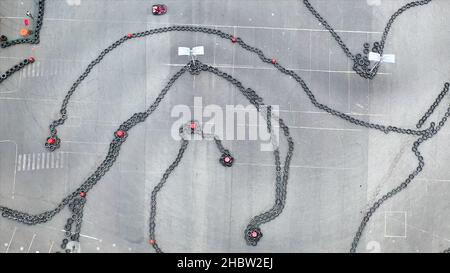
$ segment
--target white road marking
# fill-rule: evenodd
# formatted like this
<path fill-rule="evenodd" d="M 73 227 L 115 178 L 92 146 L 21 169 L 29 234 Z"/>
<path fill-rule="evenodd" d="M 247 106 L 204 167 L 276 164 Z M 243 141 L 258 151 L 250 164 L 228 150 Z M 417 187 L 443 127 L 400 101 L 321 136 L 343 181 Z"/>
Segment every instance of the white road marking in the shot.
<path fill-rule="evenodd" d="M 33 234 L 33 236 L 30 243 L 28 248 L 27 253 L 29 253 L 32 245 L 36 236 L 36 234 Z"/>
<path fill-rule="evenodd" d="M 109 143 L 105 142 L 89 142 L 77 141 L 65 140 L 64 143 L 70 143 L 85 144 L 105 145 L 109 145 L 111 143 L 107 142 Z"/>
<path fill-rule="evenodd" d="M 16 185 L 17 167 L 17 163 L 16 164 L 14 167 L 14 175 L 13 180 L 12 191 L 11 198 L 14 199 Z M 14 144 L 15 146 L 16 153 L 15 156 L 15 161 L 16 163 L 18 158 L 18 146 L 16 142 L 12 140 L 0 140 L 0 143 L 9 142 Z"/>
<path fill-rule="evenodd" d="M 32 159 L 31 170 L 35 170 L 36 159 L 36 155 L 34 152 L 32 155 Z"/>
<path fill-rule="evenodd" d="M 328 30 L 320 28 L 321 29 L 303 28 L 294 28 L 290 27 L 286 28 L 279 27 L 257 26 L 249 26 L 227 25 L 218 25 L 196 24 L 178 23 L 174 23 L 174 22 L 169 25 L 166 23 L 152 22 L 152 24 L 164 26 L 181 25 L 197 26 L 206 27 L 230 28 L 251 29 L 283 30 L 307 31 L 316 32 L 328 32 Z M 53 18 L 46 18 L 47 21 L 55 21 L 78 22 L 92 22 L 107 23 L 111 23 L 115 22 L 124 24 L 125 23 L 148 23 L 147 21 L 129 20 L 105 20 L 83 19 L 75 19 Z M 372 34 L 382 34 L 382 32 L 376 31 L 347 30 L 336 29 L 335 32 L 342 33 L 349 33 Z M 0 17 L 0 19 L 24 19 L 24 17 Z"/>
<path fill-rule="evenodd" d="M 23 159 L 22 170 L 26 170 L 26 166 L 27 158 L 26 154 L 23 154 Z"/>
<path fill-rule="evenodd" d="M 21 165 L 22 159 L 22 155 L 20 154 L 17 159 L 17 163 L 16 164 L 19 172 L 20 170 L 21 172 L 22 167 Z"/>
<path fill-rule="evenodd" d="M 291 168 L 301 168 L 320 169 L 340 170 L 354 170 L 359 168 L 343 167 L 323 167 L 319 166 L 301 165 L 290 165 Z M 248 166 L 270 167 L 275 167 L 275 165 L 274 164 L 258 163 L 246 163 L 236 162 L 235 165 Z"/>
<path fill-rule="evenodd" d="M 2 91 L 0 91 L 0 94 L 10 94 L 15 93 L 19 90 L 15 89 L 17 90 Z"/>
<path fill-rule="evenodd" d="M 58 231 L 63 233 L 67 232 L 65 230 L 56 228 L 51 226 L 39 224 L 37 226 L 43 227 L 43 228 L 52 230 L 54 231 Z M 80 232 L 80 236 L 83 237 L 99 241 L 100 242 L 102 242 L 102 239 L 101 239 L 91 236 L 85 234 L 81 234 Z"/>
<path fill-rule="evenodd" d="M 50 168 L 52 168 L 53 169 L 55 165 L 55 158 L 54 153 L 50 153 L 51 160 L 50 163 Z"/>
<path fill-rule="evenodd" d="M 37 155 L 36 170 L 40 170 L 41 160 L 41 153 L 38 153 Z"/>
<path fill-rule="evenodd" d="M 407 212 L 405 211 L 385 211 L 384 236 L 386 238 L 406 238 L 407 236 Z M 395 234 L 396 235 L 390 234 L 388 234 L 387 229 L 387 221 L 388 223 L 387 216 L 389 214 L 403 214 L 404 220 L 403 225 L 404 223 L 404 230 L 403 235 L 399 235 Z M 393 218 L 391 219 L 395 221 L 398 222 L 399 222 L 397 219 Z"/>
<path fill-rule="evenodd" d="M 359 132 L 363 130 L 359 129 L 355 129 L 339 128 L 320 127 L 316 127 L 300 126 L 290 126 L 290 128 L 297 129 L 302 129 L 317 130 L 321 130 L 338 131 L 344 131 Z"/>
<path fill-rule="evenodd" d="M 80 233 L 80 236 L 83 237 L 99 241 L 101 242 L 101 239 L 91 236 L 85 235 Z M 64 231 L 63 229 L 62 231 Z"/>
<path fill-rule="evenodd" d="M 60 160 L 59 165 L 60 163 L 60 168 L 64 168 L 64 158 L 65 154 L 66 153 L 62 152 L 60 154 Z"/>
<path fill-rule="evenodd" d="M 50 153 L 46 153 L 46 168 L 49 169 L 50 167 Z"/>
<path fill-rule="evenodd" d="M 45 169 L 45 165 L 46 159 L 45 161 L 46 155 L 47 154 L 43 153 L 41 155 L 41 169 Z"/>
<path fill-rule="evenodd" d="M 337 128 L 323 127 L 319 127 L 299 126 L 294 126 L 290 125 L 289 127 L 292 129 L 300 129 L 319 130 L 338 131 L 361 132 L 365 129 L 361 129 L 341 128 Z M 236 126 L 239 127 L 247 127 L 245 126 L 252 127 L 257 127 L 260 125 L 258 124 L 250 124 L 246 123 L 246 124 L 241 123 L 237 123 Z M 279 128 L 279 126 L 275 126 L 274 124 L 274 128 Z"/>
<path fill-rule="evenodd" d="M 234 65 L 222 64 L 218 64 L 214 66 L 220 68 L 227 68 L 231 69 L 232 68 L 241 69 L 262 70 L 276 70 L 276 68 L 267 66 L 256 66 L 236 65 L 232 66 Z M 352 70 L 337 70 L 315 69 L 300 69 L 302 68 L 296 69 L 286 68 L 286 69 L 295 71 L 310 72 L 332 73 L 357 74 L 356 73 L 356 72 Z M 181 67 L 185 66 L 185 64 L 171 63 L 166 63 L 162 65 L 177 67 Z M 382 72 L 378 72 L 377 74 L 382 75 L 391 75 L 391 73 Z M 209 64 L 206 61 L 205 64 Z"/>
<path fill-rule="evenodd" d="M 56 153 L 55 158 L 55 166 L 53 167 L 58 168 L 59 168 L 59 163 L 61 155 L 61 153 Z"/>
<path fill-rule="evenodd" d="M 22 172 L 27 171 L 34 171 L 55 168 L 64 168 L 63 161 L 64 156 L 65 152 L 57 152 L 55 153 L 44 153 L 20 154 L 17 156 L 16 171 Z"/>
<path fill-rule="evenodd" d="M 17 227 L 15 227 L 12 235 L 10 240 L 8 244 L 8 246 L 5 252 L 6 253 L 8 253 L 14 237 L 17 230 Z"/>
<path fill-rule="evenodd" d="M 27 157 L 27 170 L 30 170 L 31 169 L 32 155 L 33 154 L 28 154 Z"/>
<path fill-rule="evenodd" d="M 51 253 L 54 243 L 54 241 L 52 241 L 49 249 L 48 253 Z"/>

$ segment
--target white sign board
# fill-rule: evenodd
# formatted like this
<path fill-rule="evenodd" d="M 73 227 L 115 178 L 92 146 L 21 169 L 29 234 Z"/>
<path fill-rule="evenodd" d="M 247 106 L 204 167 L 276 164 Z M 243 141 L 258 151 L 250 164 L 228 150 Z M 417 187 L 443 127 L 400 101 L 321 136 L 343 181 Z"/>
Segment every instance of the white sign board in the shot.
<path fill-rule="evenodd" d="M 381 56 L 379 53 L 371 52 L 370 51 L 368 58 L 371 61 L 389 63 L 395 63 L 395 55 L 393 54 L 385 54 Z"/>
<path fill-rule="evenodd" d="M 202 46 L 198 46 L 193 48 L 192 49 L 187 47 L 178 47 L 178 55 L 180 56 L 203 55 L 204 55 L 204 47 Z"/>

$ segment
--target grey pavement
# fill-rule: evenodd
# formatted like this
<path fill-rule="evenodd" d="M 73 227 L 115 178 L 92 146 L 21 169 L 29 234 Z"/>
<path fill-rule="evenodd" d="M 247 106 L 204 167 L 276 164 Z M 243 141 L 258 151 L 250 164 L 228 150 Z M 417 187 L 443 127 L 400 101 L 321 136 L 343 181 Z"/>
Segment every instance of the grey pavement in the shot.
<path fill-rule="evenodd" d="M 396 64 L 384 64 L 378 76 L 370 82 L 354 74 L 349 61 L 331 37 L 298 0 L 165 0 L 170 12 L 163 16 L 152 16 L 150 0 L 47 0 L 40 45 L 22 45 L 0 50 L 0 71 L 4 71 L 26 56 L 34 55 L 38 60 L 0 85 L 0 205 L 35 213 L 53 208 L 62 198 L 80 185 L 104 158 L 114 130 L 133 113 L 144 110 L 154 99 L 167 81 L 189 59 L 177 55 L 178 46 L 205 46 L 205 55 L 199 57 L 200 61 L 219 67 L 259 93 L 268 104 L 279 105 L 281 116 L 286 120 L 296 144 L 289 181 L 286 208 L 280 216 L 262 227 L 264 237 L 256 247 L 247 246 L 243 238 L 243 231 L 251 217 L 270 208 L 273 201 L 275 176 L 271 152 L 260 151 L 258 141 L 229 140 L 223 141 L 237 159 L 233 168 L 224 168 L 217 163 L 218 154 L 212 142 L 195 141 L 189 147 L 183 160 L 159 195 L 156 232 L 158 243 L 166 252 L 344 252 L 348 250 L 364 212 L 374 200 L 404 180 L 417 164 L 411 149 L 414 137 L 380 133 L 351 125 L 316 109 L 293 80 L 260 61 L 257 57 L 225 40 L 198 33 L 168 33 L 130 41 L 108 55 L 80 86 L 70 103 L 68 122 L 58 130 L 63 141 L 61 149 L 49 154 L 43 147 L 51 120 L 57 117 L 59 106 L 68 89 L 87 65 L 105 48 L 124 34 L 172 24 L 190 24 L 214 27 L 238 36 L 301 75 L 320 101 L 336 109 L 368 121 L 412 128 L 450 78 L 450 50 L 450 1 L 435 0 L 429 5 L 408 11 L 397 20 L 389 37 L 385 52 L 396 54 Z M 169 115 L 175 105 L 194 106 L 194 97 L 201 97 L 204 105 L 248 104 L 232 85 L 207 73 L 193 77 L 187 74 L 178 80 L 156 112 L 144 123 L 134 128 L 113 168 L 88 195 L 81 240 L 82 252 L 154 252 L 148 243 L 149 194 L 177 153 L 179 143 L 171 137 L 171 125 L 178 119 Z M 366 229 L 358 250 L 362 252 L 437 252 L 450 247 L 450 221 L 448 197 L 450 193 L 450 171 L 446 170 L 450 152 L 448 141 L 449 126 L 421 147 L 426 165 L 423 173 L 403 192 L 386 203 L 376 212 Z M 337 29 L 353 52 L 360 51 L 364 41 L 377 41 L 390 15 L 408 0 L 310 0 L 324 17 Z M 65 210 L 50 222 L 36 226 L 26 226 L 0 218 L 0 252 L 57 252 L 63 236 L 62 228 L 69 212 Z M 27 10 L 32 9 L 34 0 L 1 0 L 0 5 L 0 32 L 10 37 L 16 35 Z M 436 117 L 442 115 L 446 109 L 439 107 Z"/>

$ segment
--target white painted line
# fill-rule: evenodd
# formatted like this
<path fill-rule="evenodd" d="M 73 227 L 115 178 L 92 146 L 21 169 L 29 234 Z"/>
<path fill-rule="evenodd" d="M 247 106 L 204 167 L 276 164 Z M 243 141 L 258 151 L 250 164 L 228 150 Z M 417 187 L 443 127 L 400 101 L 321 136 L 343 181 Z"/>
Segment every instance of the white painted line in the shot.
<path fill-rule="evenodd" d="M 8 244 L 8 246 L 5 252 L 6 253 L 8 253 L 12 242 L 14 237 L 17 230 L 17 227 L 15 227 L 12 235 L 10 240 Z"/>
<path fill-rule="evenodd" d="M 60 163 L 60 168 L 64 168 L 64 158 L 65 154 L 66 153 L 62 152 L 60 154 L 60 161 L 59 165 Z"/>
<path fill-rule="evenodd" d="M 29 253 L 32 245 L 36 236 L 36 234 L 33 234 L 33 236 L 30 243 L 28 248 L 27 253 Z"/>
<path fill-rule="evenodd" d="M 20 155 L 22 154 L 18 155 L 17 160 L 16 166 L 17 164 L 17 170 L 20 171 L 21 171 L 21 166 L 22 168 L 21 164 L 22 160 L 22 155 Z"/>
<path fill-rule="evenodd" d="M 15 93 L 19 90 L 15 89 L 17 90 L 3 91 L 1 91 L 0 94 L 10 94 Z"/>
<path fill-rule="evenodd" d="M 258 66 L 252 66 L 238 65 L 216 64 L 215 67 L 222 68 L 230 68 L 240 69 L 261 70 L 276 70 L 278 69 L 273 67 L 267 66 L 268 67 Z M 354 74 L 356 74 L 356 72 L 352 70 L 332 70 L 310 69 L 298 69 L 286 68 L 286 69 L 295 71 L 310 72 L 332 73 Z M 186 65 L 184 64 L 170 63 L 164 63 L 166 64 L 161 64 L 163 65 L 175 67 L 182 67 Z M 391 73 L 382 72 L 378 72 L 377 74 L 382 75 L 391 75 Z M 209 64 L 206 61 L 205 64 Z"/>
<path fill-rule="evenodd" d="M 328 30 L 321 28 L 322 29 L 302 28 L 294 28 L 290 27 L 284 28 L 279 27 L 257 26 L 249 26 L 227 25 L 217 25 L 197 24 L 177 23 L 173 22 L 172 24 L 168 25 L 167 23 L 151 22 L 151 24 L 155 25 L 168 26 L 179 25 L 198 26 L 214 28 L 230 28 L 253 29 L 281 30 L 311 31 L 314 32 L 328 32 Z M 136 20 L 109 20 L 87 19 L 77 19 L 55 18 L 46 18 L 47 21 L 54 21 L 77 22 L 86 22 L 109 23 L 128 23 L 126 24 L 135 23 L 148 23 L 148 21 Z M 376 31 L 350 30 L 335 29 L 335 32 L 342 33 L 349 33 L 372 34 L 382 34 L 382 32 Z M 24 17 L 10 17 L 2 16 L 0 19 L 24 19 Z"/>
<path fill-rule="evenodd" d="M 426 178 L 416 178 L 416 180 L 424 181 L 429 182 L 450 182 L 450 179 L 442 179 Z"/>
<path fill-rule="evenodd" d="M 302 165 L 290 165 L 290 167 L 295 168 L 302 168 L 317 169 L 321 169 L 340 170 L 354 170 L 359 168 L 341 167 L 322 167 L 318 166 Z M 248 166 L 270 167 L 275 167 L 275 165 L 274 164 L 260 163 L 246 163 L 236 162 L 235 165 Z"/>
<path fill-rule="evenodd" d="M 36 71 L 35 68 L 36 68 L 38 64 L 36 62 L 35 65 L 31 66 L 30 65 L 31 73 L 31 77 L 34 77 L 36 72 L 34 71 Z"/>
<path fill-rule="evenodd" d="M 51 160 L 50 164 L 50 168 L 52 168 L 53 169 L 55 165 L 55 158 L 54 153 L 50 153 Z"/>
<path fill-rule="evenodd" d="M 435 238 L 443 240 L 447 242 L 450 242 L 450 239 L 448 238 L 443 237 L 435 234 L 434 232 L 430 232 L 428 231 L 413 225 L 409 224 L 407 226 L 413 229 L 420 231 L 420 232 L 428 234 Z"/>
<path fill-rule="evenodd" d="M 15 171 L 31 171 L 43 169 L 58 168 L 64 168 L 64 155 L 72 152 L 57 152 L 55 153 L 38 153 L 22 154 L 16 155 L 16 164 Z M 102 144 L 101 142 L 97 144 Z"/>
<path fill-rule="evenodd" d="M 407 212 L 405 211 L 385 211 L 385 218 L 384 237 L 387 238 L 406 238 L 407 236 Z M 404 223 L 403 221 L 404 227 L 404 234 L 402 235 L 396 235 L 388 234 L 387 231 L 387 215 L 389 214 L 403 214 L 404 218 Z M 394 219 L 393 219 L 394 221 L 396 220 Z"/>
<path fill-rule="evenodd" d="M 97 153 L 81 152 L 76 152 L 66 151 L 63 153 L 68 154 L 73 154 L 82 155 L 86 155 L 99 156 L 104 154 L 99 152 Z"/>
<path fill-rule="evenodd" d="M 17 167 L 18 166 L 14 166 L 14 173 L 12 189 L 11 198 L 14 199 L 16 185 Z M 18 146 L 16 142 L 12 140 L 0 140 L 0 143 L 7 142 L 13 143 L 15 145 L 15 149 L 16 153 L 15 156 L 15 160 L 17 160 L 18 156 Z"/>
<path fill-rule="evenodd" d="M 44 169 L 45 168 L 45 164 L 46 160 L 45 161 L 46 155 L 45 153 L 41 153 L 41 169 Z"/>
<path fill-rule="evenodd" d="M 41 160 L 41 153 L 38 153 L 37 156 L 36 169 L 39 170 L 40 170 Z"/>
<path fill-rule="evenodd" d="M 322 130 L 339 131 L 347 131 L 356 132 L 360 132 L 363 130 L 361 129 L 354 129 L 338 128 L 334 128 L 322 127 L 324 128 L 317 127 L 299 126 L 290 126 L 291 128 L 298 129 L 303 129 L 318 130 Z"/>
<path fill-rule="evenodd" d="M 49 249 L 48 253 L 51 253 L 54 243 L 54 241 L 52 241 Z"/>
<path fill-rule="evenodd" d="M 300 126 L 296 126 L 290 125 L 288 126 L 292 129 L 302 129 L 317 130 L 336 131 L 341 131 L 356 132 L 360 132 L 364 130 L 365 129 L 356 129 L 344 128 L 340 128 L 320 127 L 316 127 Z M 260 124 L 249 123 L 251 124 L 246 123 L 246 124 L 241 123 L 237 123 L 236 126 L 239 127 L 258 127 L 259 125 Z M 274 125 L 273 127 L 275 128 L 279 128 L 279 126 Z"/>
<path fill-rule="evenodd" d="M 80 236 L 83 237 L 99 241 L 101 242 L 101 239 L 96 238 L 96 237 L 85 235 L 80 233 Z"/>
<path fill-rule="evenodd" d="M 38 99 L 34 98 L 18 97 L 0 97 L 0 100 L 9 100 L 22 101 L 43 102 L 58 103 L 60 102 L 56 99 Z M 77 104 L 98 105 L 112 106 L 114 104 L 111 102 L 107 102 L 99 100 L 77 100 L 73 99 L 72 103 Z M 141 104 L 135 103 L 125 103 L 125 102 L 121 104 L 123 107 L 128 106 L 132 106 L 134 107 Z M 83 120 L 84 124 L 88 120 Z M 111 124 L 116 125 L 118 125 L 112 122 L 111 123 Z"/>
<path fill-rule="evenodd" d="M 23 154 L 23 159 L 22 163 L 23 161 L 22 170 L 26 170 L 26 164 L 27 158 L 26 154 Z"/>
<path fill-rule="evenodd" d="M 10 100 L 25 101 L 42 102 L 49 102 L 54 103 L 58 101 L 55 99 L 41 99 L 27 98 L 9 97 L 0 97 L 0 100 Z"/>
<path fill-rule="evenodd" d="M 56 228 L 51 226 L 41 224 L 37 224 L 37 226 L 43 227 L 43 228 L 55 231 L 59 231 L 59 232 L 63 233 L 67 232 L 65 230 Z M 102 239 L 101 239 L 91 236 L 83 234 L 80 233 L 80 236 L 83 237 L 99 241 L 100 242 L 102 242 Z"/>
<path fill-rule="evenodd" d="M 76 141 L 66 140 L 63 142 L 67 143 L 71 143 L 84 144 L 88 144 L 103 145 L 108 145 L 111 143 L 101 142 L 90 142 Z"/>
<path fill-rule="evenodd" d="M 55 168 L 59 168 L 59 163 L 61 154 L 58 152 L 57 154 L 56 152 L 55 161 Z"/>
<path fill-rule="evenodd" d="M 50 165 L 50 153 L 46 153 L 46 167 L 44 168 L 49 169 Z"/>
<path fill-rule="evenodd" d="M 27 166 L 26 170 L 30 170 L 31 168 L 31 164 L 32 160 L 31 156 L 33 155 L 29 154 L 27 156 Z"/>
<path fill-rule="evenodd" d="M 31 170 L 35 170 L 36 160 L 36 155 L 34 152 L 32 155 L 32 161 Z"/>

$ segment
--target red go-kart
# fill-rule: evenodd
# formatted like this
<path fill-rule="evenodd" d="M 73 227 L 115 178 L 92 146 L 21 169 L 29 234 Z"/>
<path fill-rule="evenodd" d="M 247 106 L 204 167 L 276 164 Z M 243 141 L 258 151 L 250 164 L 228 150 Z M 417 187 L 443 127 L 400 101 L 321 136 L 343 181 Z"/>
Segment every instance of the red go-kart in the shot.
<path fill-rule="evenodd" d="M 167 6 L 162 4 L 156 4 L 152 6 L 152 11 L 153 15 L 162 15 L 166 13 L 167 11 Z"/>

